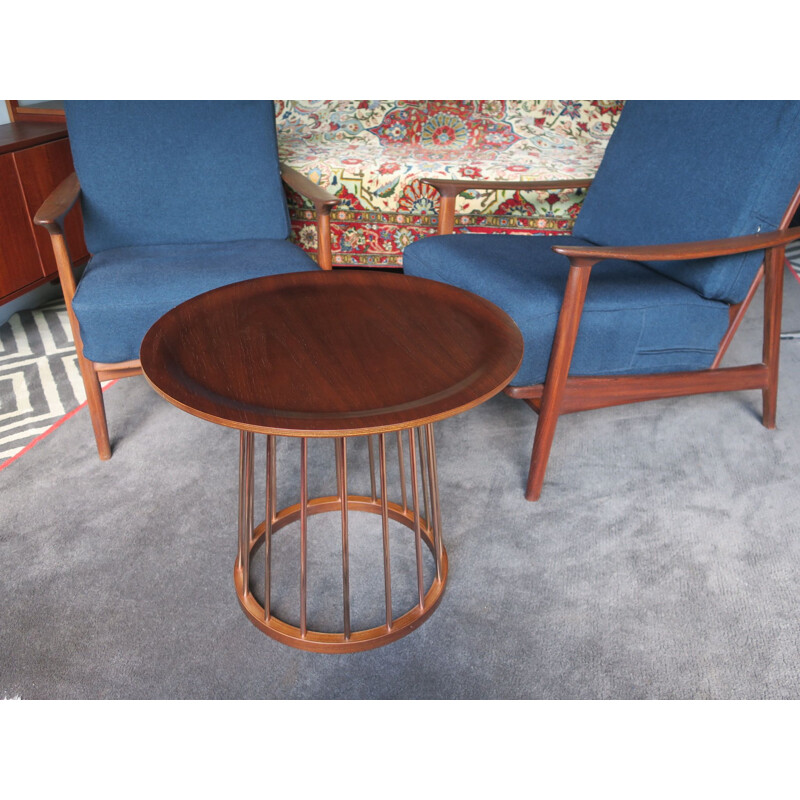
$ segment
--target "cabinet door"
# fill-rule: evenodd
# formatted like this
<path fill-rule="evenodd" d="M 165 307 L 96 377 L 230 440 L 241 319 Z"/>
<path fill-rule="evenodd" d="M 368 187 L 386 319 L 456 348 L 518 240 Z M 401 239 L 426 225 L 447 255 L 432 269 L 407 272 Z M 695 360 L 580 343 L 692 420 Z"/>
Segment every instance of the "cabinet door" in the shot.
<path fill-rule="evenodd" d="M 45 199 L 74 169 L 67 138 L 18 151 L 14 155 L 29 214 L 31 220 Z M 71 256 L 74 261 L 78 261 L 88 255 L 83 235 L 83 226 L 79 206 L 77 203 L 65 220 L 65 233 Z M 54 274 L 57 269 L 49 235 L 42 227 L 34 226 L 34 234 L 45 276 Z"/>
<path fill-rule="evenodd" d="M 13 152 L 0 156 L 0 298 L 17 291 L 42 278 L 43 272 L 32 229 L 33 225 L 18 177 Z"/>

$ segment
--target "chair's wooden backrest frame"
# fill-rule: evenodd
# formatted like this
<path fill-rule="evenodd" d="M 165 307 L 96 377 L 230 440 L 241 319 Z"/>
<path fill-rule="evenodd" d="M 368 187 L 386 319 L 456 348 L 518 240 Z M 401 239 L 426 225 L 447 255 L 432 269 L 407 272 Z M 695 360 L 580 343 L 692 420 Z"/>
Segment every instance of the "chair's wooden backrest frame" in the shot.
<path fill-rule="evenodd" d="M 765 264 L 762 264 L 753 281 L 744 300 L 740 303 L 730 306 L 730 321 L 729 326 L 720 344 L 719 349 L 710 369 L 718 368 L 753 299 L 765 273 Z M 787 230 L 800 205 L 800 184 L 799 184 L 778 226 L 778 230 Z"/>

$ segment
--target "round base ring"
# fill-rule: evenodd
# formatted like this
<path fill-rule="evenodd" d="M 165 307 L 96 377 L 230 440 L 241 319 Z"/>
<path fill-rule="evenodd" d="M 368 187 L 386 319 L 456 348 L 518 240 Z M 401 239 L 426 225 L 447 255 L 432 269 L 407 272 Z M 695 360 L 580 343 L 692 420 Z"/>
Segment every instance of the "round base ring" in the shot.
<path fill-rule="evenodd" d="M 362 651 L 383 646 L 410 633 L 422 624 L 435 610 L 442 598 L 447 580 L 448 564 L 446 549 L 442 543 L 440 561 L 436 575 L 424 595 L 423 601 L 386 625 L 350 632 L 349 637 L 343 633 L 320 632 L 307 629 L 304 636 L 300 628 L 282 621 L 273 614 L 267 615 L 264 608 L 248 588 L 245 592 L 243 571 L 237 559 L 234 569 L 234 582 L 238 600 L 245 614 L 256 627 L 270 637 L 286 645 L 308 651 L 324 653 L 344 653 Z M 347 511 L 360 511 L 380 515 L 382 511 L 381 501 L 369 497 L 347 495 Z M 307 516 L 342 510 L 339 496 L 316 498 L 308 501 Z M 389 518 L 415 531 L 417 523 L 412 512 L 393 502 L 386 502 Z M 272 525 L 273 533 L 285 526 L 300 519 L 300 505 L 296 504 L 278 512 Z M 421 539 L 436 559 L 436 544 L 429 526 L 424 518 L 420 518 L 419 523 Z M 266 523 L 262 522 L 254 531 L 247 558 L 252 558 L 253 549 L 264 540 Z"/>

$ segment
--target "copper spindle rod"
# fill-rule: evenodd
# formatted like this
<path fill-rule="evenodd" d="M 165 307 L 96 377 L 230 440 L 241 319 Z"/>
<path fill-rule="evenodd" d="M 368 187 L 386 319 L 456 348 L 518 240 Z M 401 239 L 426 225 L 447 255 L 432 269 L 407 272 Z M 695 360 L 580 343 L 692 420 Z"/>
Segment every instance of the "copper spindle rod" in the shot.
<path fill-rule="evenodd" d="M 349 641 L 351 634 L 350 605 L 349 564 L 348 519 L 347 462 L 346 449 L 346 439 L 342 437 L 336 440 L 336 462 L 338 491 L 341 510 L 342 546 L 342 557 L 344 632 L 345 639 Z"/>
<path fill-rule="evenodd" d="M 273 524 L 277 516 L 278 509 L 277 504 L 278 500 L 277 493 L 277 473 L 276 469 L 277 447 L 277 437 L 268 435 L 268 454 L 271 454 L 270 479 L 267 488 L 272 496 L 272 510 L 273 514 L 271 520 Z M 270 450 L 269 446 L 270 439 L 272 442 L 272 446 Z"/>
<path fill-rule="evenodd" d="M 423 446 L 422 437 L 422 428 L 421 426 L 416 429 L 419 448 L 419 453 L 421 476 L 425 514 L 424 516 L 426 527 L 429 533 L 432 531 L 429 510 L 428 490 L 425 457 L 426 450 Z"/>
<path fill-rule="evenodd" d="M 301 635 L 304 639 L 307 634 L 307 519 L 308 492 L 307 477 L 308 445 L 306 438 L 301 438 L 300 511 L 301 537 L 301 564 L 300 587 L 300 625 Z"/>
<path fill-rule="evenodd" d="M 272 527 L 274 520 L 276 504 L 276 481 L 275 470 L 276 466 L 275 449 L 275 435 L 267 435 L 266 440 L 266 490 L 264 543 L 265 561 L 265 585 L 264 602 L 265 620 L 269 621 L 271 617 L 271 545 Z"/>
<path fill-rule="evenodd" d="M 240 436 L 239 533 L 239 565 L 242 570 L 243 595 L 247 596 L 250 592 L 249 579 L 249 557 L 253 528 L 253 502 L 254 436 L 253 432 L 241 431 Z"/>
<path fill-rule="evenodd" d="M 397 441 L 401 494 L 403 508 L 403 512 L 406 513 L 408 509 L 405 476 L 404 460 L 402 439 L 401 430 L 396 432 Z"/>
<path fill-rule="evenodd" d="M 243 544 L 244 533 L 246 525 L 245 517 L 246 501 L 246 476 L 247 448 L 246 439 L 247 433 L 244 431 L 240 431 L 239 483 L 238 524 L 238 546 L 237 561 L 239 569 L 243 569 L 245 557 L 245 548 Z"/>
<path fill-rule="evenodd" d="M 379 450 L 381 493 L 381 507 L 383 535 L 384 567 L 385 589 L 386 619 L 387 630 L 391 630 L 392 618 L 391 583 L 389 538 L 386 460 L 385 433 L 380 433 L 379 438 Z"/>
<path fill-rule="evenodd" d="M 421 539 L 418 479 L 415 442 L 413 429 L 409 429 L 408 434 L 411 477 L 411 487 L 414 521 L 414 527 L 418 586 L 419 608 L 423 610 L 424 604 L 423 570 L 422 557 L 422 543 Z"/>
<path fill-rule="evenodd" d="M 367 439 L 368 441 L 369 458 L 371 489 L 371 497 L 374 502 L 377 498 L 375 473 L 374 464 L 373 439 L 372 435 L 368 435 Z"/>
<path fill-rule="evenodd" d="M 442 554 L 441 522 L 439 496 L 433 425 L 429 423 L 426 427 L 429 477 L 430 481 L 431 503 L 431 514 L 434 532 L 435 555 L 437 574 L 437 579 L 441 580 Z"/>

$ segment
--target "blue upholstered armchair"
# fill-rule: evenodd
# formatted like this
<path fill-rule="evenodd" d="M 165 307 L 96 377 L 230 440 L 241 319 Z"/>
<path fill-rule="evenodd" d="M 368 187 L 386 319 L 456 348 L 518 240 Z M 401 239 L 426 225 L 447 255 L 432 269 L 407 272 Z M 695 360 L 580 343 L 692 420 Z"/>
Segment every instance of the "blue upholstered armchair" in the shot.
<path fill-rule="evenodd" d="M 784 245 L 800 235 L 800 228 L 787 229 L 800 200 L 800 102 L 631 101 L 626 104 L 570 236 L 441 235 L 415 242 L 404 250 L 404 272 L 454 284 L 486 297 L 509 313 L 523 332 L 527 354 L 508 394 L 526 401 L 539 413 L 526 492 L 529 501 L 539 498 L 559 414 L 663 397 L 749 389 L 762 390 L 764 426 L 775 426 Z M 761 363 L 723 368 L 720 362 L 762 278 L 765 282 L 765 318 L 763 356 Z M 469 189 L 462 181 L 450 188 L 451 192 Z"/>
<path fill-rule="evenodd" d="M 111 451 L 100 381 L 140 373 L 139 348 L 147 329 L 164 313 L 185 300 L 219 286 L 266 275 L 331 267 L 329 224 L 330 209 L 339 202 L 298 173 L 279 166 L 272 101 L 83 101 L 66 103 L 66 118 L 76 173 L 59 186 L 38 211 L 34 221 L 50 231 L 75 342 L 100 458 L 110 459 Z M 320 245 L 318 265 L 288 240 L 289 218 L 281 179 L 316 204 Z M 62 220 L 80 197 L 86 242 L 92 257 L 77 283 L 62 231 Z"/>

